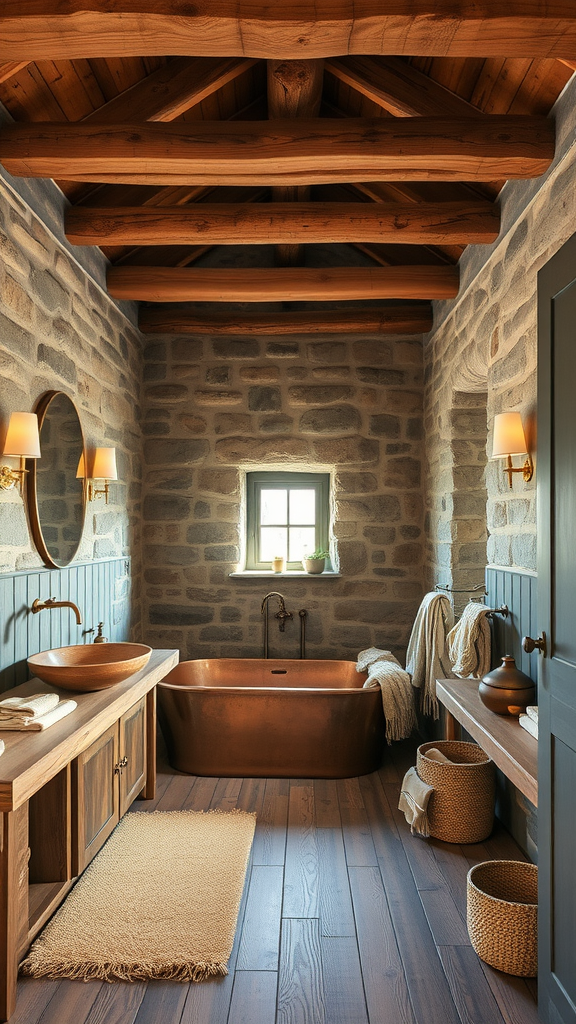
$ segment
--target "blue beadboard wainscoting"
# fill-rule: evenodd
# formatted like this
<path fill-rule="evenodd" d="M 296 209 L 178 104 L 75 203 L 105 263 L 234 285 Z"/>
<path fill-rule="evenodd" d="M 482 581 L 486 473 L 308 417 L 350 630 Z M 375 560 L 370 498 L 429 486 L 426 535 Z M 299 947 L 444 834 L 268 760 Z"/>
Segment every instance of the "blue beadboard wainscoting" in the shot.
<path fill-rule="evenodd" d="M 494 608 L 507 604 L 510 614 L 506 619 L 497 614 L 492 621 L 492 665 L 497 668 L 503 655 L 510 654 L 515 658 L 517 666 L 537 683 L 539 656 L 538 651 L 527 655 L 522 649 L 522 638 L 527 635 L 539 637 L 539 628 L 537 614 L 537 576 L 533 571 L 491 566 L 486 568 L 486 604 Z M 501 772 L 497 770 L 497 793 L 496 810 L 499 817 L 532 861 L 537 861 L 537 810 L 510 782 Z"/>
<path fill-rule="evenodd" d="M 104 622 L 103 634 L 111 641 L 128 640 L 130 632 L 130 558 L 121 558 L 73 565 L 57 570 L 43 569 L 0 575 L 0 691 L 4 691 L 25 681 L 29 676 L 26 658 L 42 650 L 92 642 L 96 634 L 98 622 Z M 67 607 L 48 610 L 33 614 L 31 608 L 34 599 L 39 597 L 43 601 L 49 598 L 73 601 L 80 609 L 83 622 L 78 626 L 72 609 Z"/>
<path fill-rule="evenodd" d="M 490 566 L 486 570 L 486 604 L 494 608 L 507 605 L 510 613 L 507 618 L 497 614 L 492 621 L 493 632 L 492 657 L 493 668 L 498 666 L 503 655 L 512 655 L 515 659 L 517 667 L 537 681 L 538 653 L 528 654 L 522 650 L 522 638 L 527 635 L 534 637 L 540 636 L 537 615 L 537 575 L 532 571 Z"/>

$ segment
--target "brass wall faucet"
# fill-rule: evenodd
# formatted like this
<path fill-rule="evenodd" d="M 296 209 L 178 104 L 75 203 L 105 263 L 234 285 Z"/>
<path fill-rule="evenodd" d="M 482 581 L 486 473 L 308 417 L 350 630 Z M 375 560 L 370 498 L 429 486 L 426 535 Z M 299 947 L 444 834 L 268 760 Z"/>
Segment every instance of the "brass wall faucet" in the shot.
<path fill-rule="evenodd" d="M 31 609 L 32 613 L 35 614 L 45 609 L 49 609 L 63 607 L 69 607 L 74 611 L 76 618 L 77 625 L 82 625 L 82 620 L 81 613 L 78 607 L 74 602 L 68 601 L 58 601 L 54 598 L 50 598 L 43 602 L 38 598 L 36 598 L 33 603 Z"/>

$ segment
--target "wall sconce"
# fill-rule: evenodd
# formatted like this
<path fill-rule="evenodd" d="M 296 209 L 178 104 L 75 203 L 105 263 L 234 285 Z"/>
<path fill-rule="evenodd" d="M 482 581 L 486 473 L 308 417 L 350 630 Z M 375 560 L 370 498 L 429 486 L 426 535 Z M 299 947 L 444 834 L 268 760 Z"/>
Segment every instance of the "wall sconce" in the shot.
<path fill-rule="evenodd" d="M 20 484 L 20 493 L 26 471 L 25 464 L 25 458 L 36 459 L 41 457 L 39 437 L 38 418 L 36 413 L 14 412 L 10 417 L 3 453 L 7 457 L 20 459 L 20 469 L 13 469 L 6 465 L 0 466 L 0 488 L 5 490 L 13 488 L 16 483 Z"/>
<path fill-rule="evenodd" d="M 509 412 L 496 415 L 494 419 L 494 430 L 492 458 L 507 458 L 507 462 L 503 472 L 508 475 L 510 489 L 512 486 L 512 473 L 522 473 L 524 481 L 528 482 L 532 479 L 534 471 L 532 459 L 528 452 L 525 437 L 521 416 L 519 412 Z M 512 465 L 512 455 L 524 455 L 528 455 L 523 466 L 515 469 Z"/>
<path fill-rule="evenodd" d="M 90 463 L 89 460 L 90 471 L 87 483 L 87 493 L 88 501 L 92 501 L 101 495 L 105 495 L 105 503 L 108 504 L 109 492 L 109 482 L 117 479 L 116 452 L 115 448 L 107 447 L 100 447 L 95 449 Z M 80 458 L 77 471 L 77 478 L 86 478 L 84 454 Z M 104 481 L 104 487 L 99 488 L 94 485 L 99 481 Z"/>

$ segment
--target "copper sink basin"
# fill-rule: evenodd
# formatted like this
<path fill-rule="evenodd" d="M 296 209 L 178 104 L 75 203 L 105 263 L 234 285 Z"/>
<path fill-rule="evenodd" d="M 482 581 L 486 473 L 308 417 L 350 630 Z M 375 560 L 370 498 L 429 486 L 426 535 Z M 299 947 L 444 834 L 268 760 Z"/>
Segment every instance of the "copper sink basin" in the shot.
<path fill-rule="evenodd" d="M 89 692 L 107 688 L 127 678 L 140 670 L 148 663 L 152 649 L 146 645 L 135 643 L 113 643 L 76 645 L 41 652 L 27 659 L 29 668 L 33 674 L 45 682 L 64 689 L 82 692 Z"/>

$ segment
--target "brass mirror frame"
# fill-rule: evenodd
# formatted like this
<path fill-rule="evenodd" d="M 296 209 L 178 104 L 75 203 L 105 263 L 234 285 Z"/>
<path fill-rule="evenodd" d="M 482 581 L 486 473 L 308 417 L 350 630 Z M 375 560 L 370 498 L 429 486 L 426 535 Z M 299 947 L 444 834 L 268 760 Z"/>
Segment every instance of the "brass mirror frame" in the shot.
<path fill-rule="evenodd" d="M 43 535 L 38 506 L 37 485 L 37 460 L 27 460 L 26 497 L 28 519 L 33 542 L 45 565 L 49 568 L 62 569 L 69 565 L 76 555 L 81 543 L 84 530 L 86 511 L 86 480 L 82 486 L 82 517 L 79 540 L 70 558 L 61 565 L 55 562 L 49 551 Z M 74 401 L 68 393 L 60 390 L 52 390 L 45 393 L 39 398 L 33 411 L 38 415 L 39 435 L 51 401 L 62 394 L 71 402 L 77 414 L 82 442 L 82 449 L 86 465 L 86 448 L 84 434 L 79 413 Z"/>

